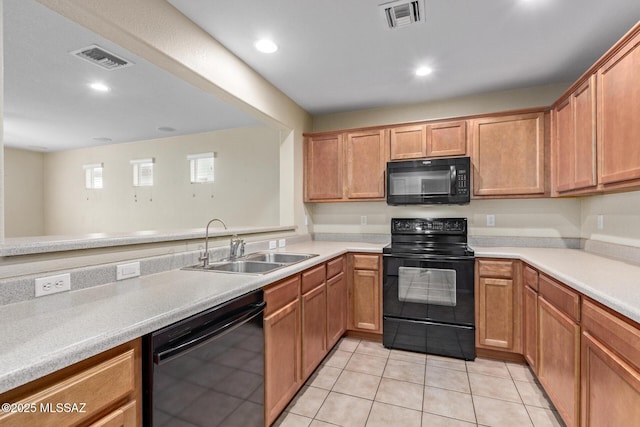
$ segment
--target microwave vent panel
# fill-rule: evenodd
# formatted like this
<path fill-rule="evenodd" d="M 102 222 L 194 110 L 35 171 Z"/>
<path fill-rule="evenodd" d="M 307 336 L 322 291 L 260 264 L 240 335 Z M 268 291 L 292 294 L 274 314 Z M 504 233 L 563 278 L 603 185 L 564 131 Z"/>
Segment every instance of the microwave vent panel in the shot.
<path fill-rule="evenodd" d="M 424 16 L 424 0 L 415 0 L 411 1 L 403 0 L 384 3 L 379 6 L 384 16 L 387 25 L 390 29 L 403 27 L 425 21 Z"/>
<path fill-rule="evenodd" d="M 133 63 L 107 50 L 96 45 L 92 45 L 69 53 L 71 54 L 107 70 L 112 70 L 124 68 L 131 66 Z"/>

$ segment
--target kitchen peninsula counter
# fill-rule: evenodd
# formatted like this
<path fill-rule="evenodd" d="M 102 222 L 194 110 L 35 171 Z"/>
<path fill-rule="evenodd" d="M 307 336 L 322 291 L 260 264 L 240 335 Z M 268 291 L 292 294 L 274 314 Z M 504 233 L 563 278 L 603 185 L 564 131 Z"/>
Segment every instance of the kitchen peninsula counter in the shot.
<path fill-rule="evenodd" d="M 381 253 L 384 244 L 353 242 L 308 241 L 284 247 L 281 251 L 320 255 L 264 275 L 250 275 L 178 270 L 143 276 L 76 291 L 68 292 L 8 305 L 0 306 L 0 322 L 3 331 L 0 335 L 0 393 L 6 391 L 168 325 L 189 316 L 348 252 L 362 252 Z M 637 322 L 640 322 L 640 266 L 573 249 L 527 248 L 517 247 L 474 247 L 476 257 L 487 257 L 519 259 Z"/>

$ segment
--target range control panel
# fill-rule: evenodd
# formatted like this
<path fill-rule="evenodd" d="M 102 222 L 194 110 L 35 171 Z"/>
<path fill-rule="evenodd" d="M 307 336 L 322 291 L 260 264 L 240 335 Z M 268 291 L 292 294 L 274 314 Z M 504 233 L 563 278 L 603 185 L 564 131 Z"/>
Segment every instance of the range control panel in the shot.
<path fill-rule="evenodd" d="M 398 234 L 462 234 L 466 235 L 467 229 L 467 218 L 393 218 L 391 221 L 391 234 Z"/>

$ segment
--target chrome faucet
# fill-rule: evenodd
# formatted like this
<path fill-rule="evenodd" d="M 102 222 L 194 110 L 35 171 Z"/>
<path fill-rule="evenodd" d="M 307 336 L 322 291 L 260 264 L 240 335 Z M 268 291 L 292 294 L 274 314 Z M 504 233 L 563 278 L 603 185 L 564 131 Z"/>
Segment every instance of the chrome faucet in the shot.
<path fill-rule="evenodd" d="M 203 267 L 206 268 L 209 264 L 209 253 L 208 246 L 209 232 L 209 228 L 210 224 L 216 221 L 220 222 L 224 227 L 225 230 L 227 230 L 227 226 L 226 225 L 221 219 L 215 218 L 208 222 L 206 226 L 205 237 L 205 250 L 201 257 L 198 259 L 203 262 Z"/>
<path fill-rule="evenodd" d="M 241 239 L 235 234 L 231 237 L 230 246 L 230 254 L 229 259 L 233 260 L 239 256 L 243 256 L 245 248 L 245 242 Z"/>

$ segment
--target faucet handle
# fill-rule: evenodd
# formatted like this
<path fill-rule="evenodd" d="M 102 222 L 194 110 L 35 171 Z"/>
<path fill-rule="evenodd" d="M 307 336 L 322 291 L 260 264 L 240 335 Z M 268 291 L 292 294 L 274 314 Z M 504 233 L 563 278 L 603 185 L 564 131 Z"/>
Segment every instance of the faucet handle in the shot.
<path fill-rule="evenodd" d="M 244 256 L 245 252 L 245 243 L 243 239 L 240 239 L 240 256 Z"/>

